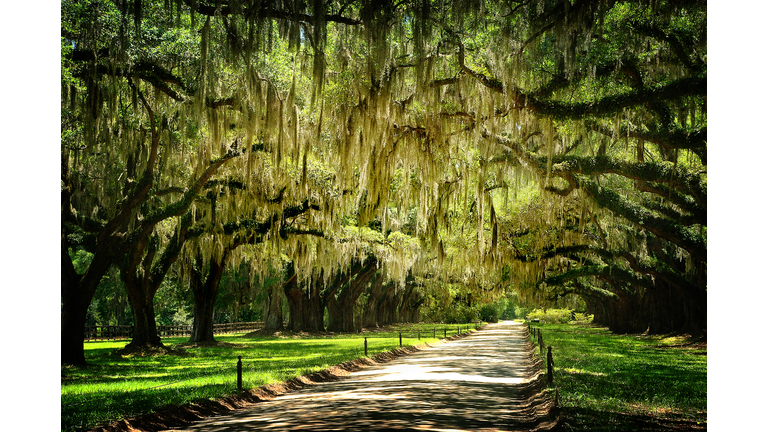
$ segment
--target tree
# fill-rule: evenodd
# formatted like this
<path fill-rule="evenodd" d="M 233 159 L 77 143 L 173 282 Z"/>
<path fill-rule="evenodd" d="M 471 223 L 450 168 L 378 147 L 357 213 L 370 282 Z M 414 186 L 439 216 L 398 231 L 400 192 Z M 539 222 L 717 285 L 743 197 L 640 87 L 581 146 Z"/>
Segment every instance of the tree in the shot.
<path fill-rule="evenodd" d="M 496 143 L 503 152 L 491 159 L 495 164 L 510 156 L 533 171 L 544 182 L 544 191 L 571 198 L 576 205 L 560 205 L 560 226 L 572 226 L 522 258 L 530 262 L 550 259 L 536 285 L 555 297 L 576 292 L 596 309 L 596 320 L 609 324 L 615 331 L 700 331 L 706 328 L 706 54 L 703 42 L 706 32 L 706 7 L 699 2 L 667 3 L 644 7 L 617 2 L 602 10 L 584 2 L 568 10 L 556 6 L 543 14 L 537 37 L 565 31 L 568 18 L 581 15 L 581 25 L 566 38 L 575 47 L 558 61 L 556 53 L 549 62 L 559 68 L 531 91 L 515 86 L 503 90 L 546 124 L 543 131 L 527 131 L 516 139 L 485 131 L 483 137 Z M 594 32 L 588 46 L 578 49 L 578 34 Z M 566 94 L 581 95 L 582 100 L 563 100 Z M 567 230 L 583 234 L 575 239 Z M 584 150 L 589 141 L 597 143 Z M 617 219 L 604 219 L 605 213 Z M 537 134 L 549 141 L 537 140 Z M 570 215 L 561 210 L 569 207 Z"/>
<path fill-rule="evenodd" d="M 338 271 L 334 276 L 329 288 L 323 293 L 328 314 L 328 323 L 327 330 L 333 332 L 356 332 L 354 317 L 354 307 L 358 299 L 377 271 L 377 262 L 375 258 L 369 258 L 362 262 L 354 262 L 347 271 Z"/>
<path fill-rule="evenodd" d="M 259 263 L 278 262 L 278 254 L 294 264 L 283 287 L 290 307 L 292 328 L 322 329 L 322 308 L 346 311 L 365 289 L 370 303 L 397 293 L 400 316 L 381 320 L 408 318 L 429 291 L 463 283 L 477 301 L 495 301 L 511 289 L 532 303 L 569 295 L 580 295 L 602 320 L 618 331 L 703 330 L 706 319 L 706 4 L 699 1 L 439 1 L 259 2 L 246 0 L 145 2 L 66 1 L 62 12 L 62 362 L 83 362 L 79 328 L 96 287 L 109 266 L 122 265 L 128 290 L 157 283 L 148 279 L 187 213 L 213 242 L 200 242 L 202 256 L 222 257 L 228 237 L 209 218 L 215 210 L 222 225 L 248 219 L 262 222 L 290 206 L 305 201 L 316 207 L 303 228 L 323 235 L 279 235 L 293 222 L 283 217 L 263 239 Z M 390 283 L 374 275 L 362 285 L 344 282 L 364 260 L 360 243 L 350 247 L 349 230 L 367 228 L 371 222 L 382 237 L 365 246 L 403 290 L 385 294 Z M 220 189 L 217 207 L 198 218 L 210 182 L 240 181 L 241 190 Z M 84 274 L 74 270 L 68 254 L 79 246 L 94 255 Z M 419 246 L 392 258 L 384 252 L 401 235 Z M 179 264 L 188 267 L 195 254 L 186 254 Z M 343 311 L 339 328 L 350 327 Z M 320 281 L 340 281 L 329 290 Z M 282 204 L 270 203 L 280 192 Z"/>
<path fill-rule="evenodd" d="M 190 281 L 191 287 L 194 297 L 193 328 L 190 342 L 214 342 L 213 327 L 214 305 L 221 278 L 232 253 L 240 247 L 246 245 L 255 245 L 263 242 L 265 238 L 276 226 L 280 226 L 278 236 L 285 237 L 289 235 L 323 235 L 318 230 L 302 229 L 288 222 L 295 219 L 312 210 L 318 210 L 317 206 L 311 205 L 307 200 L 298 205 L 284 208 L 280 214 L 276 214 L 261 222 L 257 222 L 252 219 L 247 219 L 223 224 L 222 232 L 214 235 L 212 241 L 223 244 L 219 254 L 210 254 L 206 261 L 203 254 L 203 245 L 198 245 L 191 270 Z M 276 323 L 272 323 L 268 328 L 278 327 Z M 282 328 L 282 318 L 278 325 Z"/>
<path fill-rule="evenodd" d="M 178 60 L 155 40 L 151 43 L 139 45 L 136 39 L 145 41 L 147 34 L 168 28 L 172 20 L 168 13 L 158 13 L 148 28 L 130 26 L 127 19 L 129 11 L 123 5 L 85 1 L 62 3 L 62 36 L 67 48 L 62 50 L 65 65 L 62 104 L 62 363 L 85 363 L 82 347 L 82 330 L 87 308 L 101 279 L 110 266 L 121 263 L 123 278 L 126 282 L 140 342 L 159 343 L 153 335 L 154 317 L 146 294 L 157 289 L 164 274 L 139 273 L 152 267 L 159 240 L 155 228 L 162 222 L 186 213 L 203 187 L 219 168 L 242 153 L 235 145 L 229 146 L 219 137 L 218 142 L 224 144 L 218 156 L 212 158 L 210 143 L 197 147 L 198 153 L 184 148 L 200 135 L 194 131 L 195 124 L 162 94 L 164 79 L 173 80 L 161 62 Z M 93 260 L 84 273 L 78 274 L 71 265 L 68 250 L 80 246 L 93 254 Z M 181 127 L 191 127 L 187 137 L 179 133 Z M 194 171 L 181 168 L 198 165 Z M 147 60 L 154 56 L 154 65 Z"/>

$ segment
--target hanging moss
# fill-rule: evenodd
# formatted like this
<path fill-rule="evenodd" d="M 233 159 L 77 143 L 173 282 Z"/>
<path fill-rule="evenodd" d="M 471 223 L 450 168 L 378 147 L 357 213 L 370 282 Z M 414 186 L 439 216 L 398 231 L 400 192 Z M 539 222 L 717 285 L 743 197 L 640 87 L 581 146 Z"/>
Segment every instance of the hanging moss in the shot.
<path fill-rule="evenodd" d="M 668 19 L 649 20 L 651 9 L 667 19 L 673 13 L 667 3 L 535 2 L 510 7 L 475 1 L 330 3 L 317 0 L 266 5 L 245 2 L 176 4 L 176 21 L 192 23 L 191 31 L 179 32 L 159 16 L 146 13 L 152 4 L 134 1 L 134 28 L 118 35 L 125 59 L 110 51 L 104 19 L 81 19 L 77 47 L 66 60 L 81 65 L 70 74 L 79 84 L 62 93 L 62 110 L 69 110 L 82 135 L 71 151 L 71 172 L 83 171 L 72 186 L 72 204 L 80 215 L 117 214 L 149 172 L 153 194 L 137 205 L 124 225 L 129 232 L 150 220 L 167 220 L 178 227 L 174 214 L 189 210 L 194 220 L 212 231 L 194 242 L 205 257 L 221 257 L 238 230 L 255 229 L 264 245 L 253 248 L 267 261 L 290 257 L 301 280 L 319 280 L 320 273 L 343 269 L 362 255 L 374 254 L 388 276 L 403 286 L 410 271 L 500 292 L 500 266 L 509 266 L 509 281 L 526 298 L 538 301 L 546 297 L 537 282 L 577 265 L 592 266 L 599 259 L 589 254 L 560 256 L 583 245 L 624 248 L 638 258 L 649 252 L 627 227 L 667 240 L 686 252 L 679 259 L 688 264 L 706 257 L 706 239 L 696 225 L 706 221 L 706 76 L 701 43 L 690 39 L 705 30 L 705 16 L 692 4 L 676 6 L 690 12 L 687 24 Z M 179 53 L 149 38 L 138 40 L 141 23 L 158 30 L 159 40 L 197 38 Z M 196 181 L 205 176 L 238 180 L 243 189 L 215 187 L 205 196 Z M 316 207 L 289 220 L 268 219 L 304 202 Z M 160 249 L 167 247 L 170 233 L 156 228 Z M 352 235 L 343 228 L 351 219 L 362 227 Z M 361 231 L 369 221 L 377 221 L 376 230 Z M 160 152 L 156 163 L 149 160 L 154 147 Z"/>

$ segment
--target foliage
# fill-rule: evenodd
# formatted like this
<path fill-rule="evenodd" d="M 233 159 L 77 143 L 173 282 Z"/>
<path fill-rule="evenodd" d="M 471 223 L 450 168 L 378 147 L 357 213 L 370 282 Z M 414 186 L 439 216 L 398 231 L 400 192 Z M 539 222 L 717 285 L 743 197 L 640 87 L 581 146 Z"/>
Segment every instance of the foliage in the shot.
<path fill-rule="evenodd" d="M 563 324 L 573 322 L 588 323 L 592 321 L 593 316 L 582 313 L 578 313 L 573 310 L 567 309 L 548 309 L 544 310 L 538 309 L 534 309 L 534 310 L 526 314 L 526 320 L 538 320 L 544 323 Z"/>
<path fill-rule="evenodd" d="M 89 265 L 93 258 L 93 254 L 89 253 L 89 252 L 82 248 L 77 248 L 74 250 L 70 249 L 69 252 L 70 258 L 72 261 L 73 266 L 75 270 L 78 274 L 83 274 L 87 270 Z"/>
<path fill-rule="evenodd" d="M 465 324 L 480 320 L 481 316 L 479 309 L 475 306 L 469 306 L 465 304 L 455 303 L 453 305 L 443 312 L 443 322 L 450 324 Z"/>
<path fill-rule="evenodd" d="M 499 313 L 498 306 L 493 304 L 485 304 L 480 307 L 479 310 L 480 319 L 487 322 L 494 323 L 498 322 L 499 318 Z"/>
<path fill-rule="evenodd" d="M 182 1 L 103 2 L 66 0 L 61 4 L 61 133 L 62 252 L 93 255 L 86 269 L 82 255 L 62 266 L 62 354 L 65 362 L 82 362 L 75 335 L 105 273 L 119 266 L 131 298 L 149 298 L 194 274 L 194 262 L 253 266 L 252 274 L 262 274 L 281 259 L 292 262 L 303 290 L 322 274 L 337 274 L 368 253 L 380 260 L 390 281 L 419 280 L 420 302 L 454 321 L 477 319 L 477 304 L 493 303 L 514 289 L 524 305 L 578 308 L 570 298 L 581 297 L 585 311 L 615 330 L 701 331 L 706 327 L 707 157 L 707 4 L 675 1 L 577 2 L 548 0 L 514 3 L 476 1 L 336 1 L 287 3 Z M 217 319 L 257 314 L 250 295 L 247 309 L 222 311 Z M 160 309 L 161 320 L 173 319 L 170 310 Z M 130 303 L 144 306 L 152 316 L 152 301 Z"/>
<path fill-rule="evenodd" d="M 86 325 L 132 325 L 133 319 L 128 306 L 128 300 L 125 294 L 123 284 L 120 279 L 118 269 L 113 267 L 102 277 L 93 300 L 89 306 Z"/>
<path fill-rule="evenodd" d="M 178 282 L 178 278 L 166 277 L 163 281 L 154 298 L 154 306 L 156 313 L 156 320 L 159 325 L 190 325 L 192 321 L 187 304 L 186 293 Z"/>

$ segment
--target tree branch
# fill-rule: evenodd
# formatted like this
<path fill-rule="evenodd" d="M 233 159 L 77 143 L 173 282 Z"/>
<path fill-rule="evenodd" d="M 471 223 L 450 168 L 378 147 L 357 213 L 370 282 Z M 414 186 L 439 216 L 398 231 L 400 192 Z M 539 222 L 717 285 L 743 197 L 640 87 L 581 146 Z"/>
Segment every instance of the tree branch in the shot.
<path fill-rule="evenodd" d="M 229 2 L 217 2 L 217 5 L 210 5 L 200 1 L 188 0 L 184 2 L 194 11 L 202 15 L 213 16 L 219 15 L 223 16 L 236 15 L 236 14 L 251 17 L 282 19 L 282 20 L 302 22 L 310 24 L 314 24 L 318 21 L 316 16 L 290 11 L 261 6 L 260 2 L 236 9 L 230 6 Z M 342 16 L 338 14 L 329 15 L 327 14 L 322 16 L 322 21 L 339 23 L 349 25 L 361 25 L 362 21 Z"/>

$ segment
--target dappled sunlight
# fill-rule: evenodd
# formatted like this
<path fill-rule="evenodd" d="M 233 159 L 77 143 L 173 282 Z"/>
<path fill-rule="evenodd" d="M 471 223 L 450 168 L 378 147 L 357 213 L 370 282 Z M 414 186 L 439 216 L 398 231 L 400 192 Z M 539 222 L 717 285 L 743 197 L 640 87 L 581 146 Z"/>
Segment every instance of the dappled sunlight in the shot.
<path fill-rule="evenodd" d="M 402 390 L 410 388 L 407 386 L 399 386 L 397 387 L 371 387 L 360 390 L 350 390 L 333 392 L 313 393 L 311 395 L 300 393 L 286 395 L 279 398 L 280 400 L 285 401 L 300 399 L 310 401 L 327 401 L 349 399 L 355 400 L 360 399 L 382 400 L 389 399 L 405 399 L 407 392 L 399 394 L 384 394 L 380 392 L 385 390 L 389 391 L 395 389 L 400 389 Z"/>
<path fill-rule="evenodd" d="M 404 365 L 390 366 L 386 367 L 381 371 L 365 371 L 352 374 L 353 377 L 357 376 L 376 375 L 368 378 L 368 381 L 455 381 L 496 383 L 515 384 L 522 383 L 524 379 L 518 378 L 503 378 L 484 376 L 476 374 L 472 375 L 453 372 L 448 372 L 456 369 L 445 367 L 424 367 L 415 365 L 405 364 Z"/>
<path fill-rule="evenodd" d="M 532 370 L 530 361 L 531 347 L 523 327 L 497 324 L 484 331 L 411 354 L 380 366 L 374 366 L 352 373 L 343 380 L 320 383 L 224 417 L 207 419 L 184 430 L 193 431 L 296 430 L 396 430 L 457 431 L 485 429 L 492 430 L 530 430 L 549 422 L 546 417 L 552 402 L 542 392 L 539 370 Z"/>
<path fill-rule="evenodd" d="M 595 376 L 606 376 L 606 374 L 604 373 L 587 371 L 582 369 L 568 368 L 561 368 L 560 371 L 565 373 L 572 374 L 585 374 Z"/>

